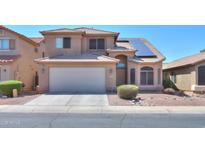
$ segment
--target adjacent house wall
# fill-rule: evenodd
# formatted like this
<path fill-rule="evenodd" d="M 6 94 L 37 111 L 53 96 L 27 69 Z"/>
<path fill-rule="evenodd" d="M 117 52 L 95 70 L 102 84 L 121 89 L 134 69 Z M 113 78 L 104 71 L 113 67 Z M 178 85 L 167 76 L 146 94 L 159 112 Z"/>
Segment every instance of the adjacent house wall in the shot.
<path fill-rule="evenodd" d="M 165 70 L 164 73 L 164 78 L 166 74 L 167 77 L 164 79 L 168 78 L 171 79 L 171 75 L 173 71 L 174 72 L 176 73 L 176 81 L 175 85 L 176 85 L 178 89 L 183 90 L 185 90 L 190 91 L 192 86 L 192 85 L 196 84 L 196 77 L 195 66 L 189 66 L 185 67 L 176 69 Z"/>
<path fill-rule="evenodd" d="M 24 90 L 29 91 L 27 90 L 32 90 L 32 88 L 34 81 L 34 76 L 36 71 L 37 73 L 37 65 L 38 64 L 34 63 L 34 59 L 39 58 L 41 55 L 41 51 L 35 49 L 36 47 L 18 37 L 18 36 L 4 30 L 4 36 L 0 36 L 0 38 L 6 38 L 15 39 L 16 41 L 15 50 L 5 51 L 0 51 L 0 54 L 3 55 L 20 55 L 20 59 L 19 57 L 15 62 L 10 64 L 5 64 L 10 67 L 10 72 L 9 79 L 13 79 L 22 81 L 25 85 L 25 86 Z"/>

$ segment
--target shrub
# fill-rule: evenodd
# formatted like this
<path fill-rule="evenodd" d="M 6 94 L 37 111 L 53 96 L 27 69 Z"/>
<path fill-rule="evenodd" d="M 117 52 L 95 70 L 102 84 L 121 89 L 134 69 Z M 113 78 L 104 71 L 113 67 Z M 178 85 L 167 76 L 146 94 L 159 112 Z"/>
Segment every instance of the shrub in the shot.
<path fill-rule="evenodd" d="M 135 85 L 120 85 L 122 86 L 118 86 L 117 89 L 117 93 L 120 98 L 127 99 L 132 99 L 136 98 L 137 94 L 139 90 L 139 88 Z"/>
<path fill-rule="evenodd" d="M 13 89 L 17 89 L 18 93 L 19 93 L 21 92 L 23 83 L 21 81 L 11 80 L 7 80 L 9 81 L 4 81 L 0 82 L 0 93 L 1 93 L 10 97 L 13 95 Z"/>
<path fill-rule="evenodd" d="M 174 83 L 172 83 L 174 82 L 169 79 L 165 79 L 167 80 L 163 80 L 163 85 L 164 89 L 169 88 L 171 88 L 175 90 L 179 90 L 178 89 Z"/>

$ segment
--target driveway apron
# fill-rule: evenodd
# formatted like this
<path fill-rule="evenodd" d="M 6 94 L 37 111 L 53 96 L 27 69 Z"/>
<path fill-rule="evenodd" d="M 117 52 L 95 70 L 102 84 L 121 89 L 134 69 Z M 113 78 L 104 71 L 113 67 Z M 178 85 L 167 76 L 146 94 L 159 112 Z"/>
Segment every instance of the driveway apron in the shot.
<path fill-rule="evenodd" d="M 25 105 L 32 106 L 30 105 L 37 106 L 103 106 L 108 105 L 108 99 L 106 94 L 81 94 L 77 95 L 67 94 L 43 94 L 37 98 L 25 104 Z"/>

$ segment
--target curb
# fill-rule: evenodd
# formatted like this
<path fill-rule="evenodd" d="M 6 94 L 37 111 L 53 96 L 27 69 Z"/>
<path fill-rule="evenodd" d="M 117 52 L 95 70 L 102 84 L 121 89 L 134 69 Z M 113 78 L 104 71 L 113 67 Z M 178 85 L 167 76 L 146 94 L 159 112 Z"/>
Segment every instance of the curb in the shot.
<path fill-rule="evenodd" d="M 13 105 L 0 105 L 0 113 L 76 113 L 81 114 L 79 113 L 86 114 L 136 114 L 205 114 L 205 107 L 193 106 L 189 107 L 179 106 L 173 106 L 169 107 L 161 106 L 150 107 L 134 106 L 33 106 Z"/>

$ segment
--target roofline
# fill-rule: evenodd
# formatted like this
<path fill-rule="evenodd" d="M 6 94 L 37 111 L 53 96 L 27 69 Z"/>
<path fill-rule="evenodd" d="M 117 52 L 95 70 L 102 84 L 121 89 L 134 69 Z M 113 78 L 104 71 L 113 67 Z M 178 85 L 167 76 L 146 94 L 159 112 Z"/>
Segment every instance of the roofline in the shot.
<path fill-rule="evenodd" d="M 118 32 L 107 31 L 99 29 L 86 27 L 81 27 L 77 28 L 73 28 L 76 29 L 87 29 L 99 31 L 110 33 L 112 33 L 116 35 L 120 35 L 119 34 Z"/>
<path fill-rule="evenodd" d="M 14 33 L 12 34 L 19 36 L 20 38 L 33 45 L 36 46 L 39 44 L 35 42 L 29 38 L 24 35 L 14 31 L 2 25 L 0 25 L 0 29 L 3 29 L 10 32 L 10 33 Z"/>
<path fill-rule="evenodd" d="M 197 61 L 192 63 L 191 61 L 190 63 L 183 65 L 179 65 L 171 67 L 170 67 L 163 69 L 163 70 L 167 69 L 165 70 L 176 68 L 182 67 L 190 65 L 194 65 L 201 62 L 205 60 L 205 59 L 201 59 L 203 60 L 199 60 Z M 167 63 L 167 65 L 171 65 L 169 64 L 180 61 L 186 58 L 187 58 L 198 55 L 202 54 L 204 53 L 199 53 L 195 54 L 183 57 L 179 59 L 173 61 L 169 63 Z"/>
<path fill-rule="evenodd" d="M 116 32 L 107 31 L 95 29 L 93 28 L 82 27 L 80 28 L 76 28 L 72 29 L 66 28 L 55 29 L 42 31 L 38 31 L 43 35 L 48 35 L 46 34 L 50 35 L 54 35 L 57 34 L 61 35 L 66 34 L 83 34 L 87 36 L 94 36 L 98 35 L 103 36 L 114 36 L 118 37 L 120 33 Z M 84 29 L 82 28 L 95 30 L 98 31 L 107 32 L 110 34 L 101 34 L 97 33 L 93 34 L 87 34 L 86 31 L 81 31 L 77 29 Z M 60 30 L 64 30 L 67 29 L 71 30 L 71 32 L 56 32 L 54 31 Z"/>
<path fill-rule="evenodd" d="M 116 61 L 112 60 L 108 61 L 110 60 L 83 60 L 79 59 L 71 60 L 73 59 L 61 60 L 63 59 L 59 60 L 54 60 L 54 59 L 52 60 L 48 59 L 50 60 L 42 59 L 35 59 L 34 62 L 41 64 L 41 63 L 44 64 L 52 64 L 56 63 L 56 64 L 71 63 L 110 63 L 108 64 L 113 63 L 119 63 Z"/>
<path fill-rule="evenodd" d="M 165 68 L 162 69 L 164 70 L 177 69 L 179 68 L 188 66 L 192 66 L 198 63 L 205 61 L 205 59 L 204 59 L 191 63 L 183 65 L 171 67 Z"/>

